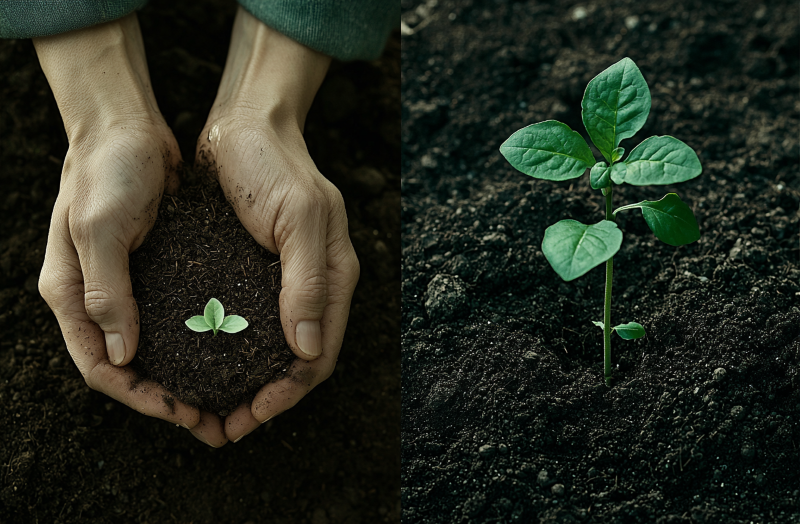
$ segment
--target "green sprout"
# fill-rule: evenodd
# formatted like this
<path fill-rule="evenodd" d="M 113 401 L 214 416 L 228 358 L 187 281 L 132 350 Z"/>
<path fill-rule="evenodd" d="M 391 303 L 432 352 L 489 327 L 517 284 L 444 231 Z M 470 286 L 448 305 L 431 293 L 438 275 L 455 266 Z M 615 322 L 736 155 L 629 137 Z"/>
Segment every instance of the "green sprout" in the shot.
<path fill-rule="evenodd" d="M 697 223 L 690 208 L 673 192 L 656 201 L 645 201 L 620 207 L 612 212 L 613 185 L 625 183 L 640 186 L 673 184 L 693 179 L 701 174 L 702 167 L 696 153 L 684 143 L 670 136 L 656 136 L 645 139 L 622 161 L 625 150 L 618 146 L 622 140 L 631 137 L 642 128 L 650 112 L 651 98 L 647 83 L 635 63 L 629 58 L 625 58 L 603 71 L 588 83 L 582 101 L 582 121 L 593 143 L 607 162 L 596 162 L 591 150 L 580 134 L 561 122 L 550 120 L 530 125 L 514 133 L 500 146 L 500 151 L 513 167 L 530 176 L 546 180 L 561 181 L 580 177 L 590 167 L 590 184 L 593 189 L 600 189 L 605 198 L 605 220 L 587 226 L 575 220 L 562 220 L 546 229 L 542 244 L 542 251 L 551 266 L 563 280 L 570 281 L 583 275 L 601 263 L 606 262 L 606 276 L 604 320 L 592 322 L 604 332 L 604 372 L 606 384 L 611 385 L 611 332 L 615 331 L 621 338 L 628 340 L 643 337 L 646 331 L 639 323 L 631 322 L 611 328 L 611 294 L 614 256 L 620 248 L 623 236 L 615 221 L 617 212 L 640 208 L 645 221 L 657 238 L 672 246 L 685 245 L 701 238 Z"/>
<path fill-rule="evenodd" d="M 224 316 L 224 309 L 221 303 L 215 298 L 211 298 L 205 307 L 203 316 L 197 315 L 185 321 L 187 327 L 196 332 L 204 332 L 212 329 L 215 337 L 219 330 L 229 333 L 236 333 L 241 331 L 248 327 L 248 323 L 242 316 L 234 315 Z"/>

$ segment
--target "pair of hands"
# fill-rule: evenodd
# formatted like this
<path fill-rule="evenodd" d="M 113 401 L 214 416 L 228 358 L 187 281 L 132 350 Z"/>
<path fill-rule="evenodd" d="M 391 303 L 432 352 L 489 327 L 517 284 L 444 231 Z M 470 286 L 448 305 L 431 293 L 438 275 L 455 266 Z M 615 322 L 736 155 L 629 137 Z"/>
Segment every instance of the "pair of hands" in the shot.
<path fill-rule="evenodd" d="M 283 276 L 280 300 L 281 319 L 287 341 L 298 358 L 284 380 L 263 386 L 250 404 L 243 404 L 224 419 L 177 401 L 170 407 L 163 402 L 164 387 L 145 381 L 132 388 L 136 375 L 127 365 L 135 356 L 139 335 L 138 314 L 128 271 L 128 255 L 140 245 L 153 224 L 162 194 L 176 192 L 181 155 L 176 141 L 157 108 L 150 83 L 136 14 L 93 28 L 33 40 L 39 59 L 56 97 L 70 143 L 64 163 L 59 195 L 55 203 L 39 290 L 57 317 L 70 354 L 89 386 L 143 413 L 181 425 L 214 448 L 237 440 L 291 406 L 333 373 L 360 268 L 349 238 L 343 201 L 337 189 L 318 172 L 306 149 L 302 134 L 304 118 L 328 67 L 329 59 L 267 28 L 240 8 L 220 89 L 197 146 L 197 161 L 216 163 L 220 184 L 246 230 L 264 247 L 281 256 Z M 248 205 L 238 204 L 247 195 Z"/>

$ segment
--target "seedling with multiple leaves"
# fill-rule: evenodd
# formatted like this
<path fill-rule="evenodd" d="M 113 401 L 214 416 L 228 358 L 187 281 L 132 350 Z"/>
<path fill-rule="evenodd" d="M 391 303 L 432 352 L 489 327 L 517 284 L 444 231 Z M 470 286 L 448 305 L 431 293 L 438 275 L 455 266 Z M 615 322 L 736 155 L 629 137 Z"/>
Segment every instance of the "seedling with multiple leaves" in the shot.
<path fill-rule="evenodd" d="M 561 122 L 550 120 L 531 125 L 517 131 L 502 144 L 500 151 L 513 167 L 532 177 L 556 181 L 578 178 L 590 168 L 590 184 L 593 189 L 600 189 L 605 197 L 606 218 L 595 224 L 586 225 L 574 220 L 562 220 L 546 229 L 541 249 L 551 266 L 563 280 L 570 281 L 583 275 L 601 263 L 606 262 L 606 276 L 604 320 L 594 322 L 604 333 L 604 371 L 606 384 L 611 384 L 611 332 L 615 331 L 621 338 L 628 340 L 643 337 L 646 333 L 640 324 L 632 322 L 611 327 L 611 297 L 614 256 L 621 246 L 623 235 L 615 221 L 617 212 L 636 208 L 641 209 L 645 221 L 657 238 L 670 245 L 679 246 L 699 240 L 700 234 L 696 220 L 690 208 L 673 192 L 657 201 L 645 201 L 620 207 L 612 212 L 613 185 L 625 183 L 638 186 L 674 184 L 700 176 L 702 168 L 696 153 L 681 141 L 670 136 L 656 136 L 645 139 L 623 161 L 624 151 L 619 142 L 633 136 L 645 123 L 651 107 L 651 97 L 647 83 L 635 63 L 625 57 L 589 81 L 582 100 L 582 120 L 592 141 L 606 162 L 596 162 L 591 150 L 580 134 Z"/>
<path fill-rule="evenodd" d="M 196 315 L 185 321 L 186 326 L 196 332 L 204 332 L 212 329 L 215 337 L 218 331 L 223 331 L 229 333 L 236 333 L 241 331 L 248 327 L 248 323 L 243 317 L 236 315 L 224 316 L 224 309 L 221 303 L 215 298 L 211 298 L 205 307 L 204 316 Z"/>

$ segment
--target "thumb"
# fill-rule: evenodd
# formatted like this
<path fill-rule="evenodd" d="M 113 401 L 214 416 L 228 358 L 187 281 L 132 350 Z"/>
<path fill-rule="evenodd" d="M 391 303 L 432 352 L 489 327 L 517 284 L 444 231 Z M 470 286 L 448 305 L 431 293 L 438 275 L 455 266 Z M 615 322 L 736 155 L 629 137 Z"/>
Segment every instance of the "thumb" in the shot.
<path fill-rule="evenodd" d="M 88 317 L 99 326 L 104 333 L 109 362 L 116 366 L 124 366 L 132 360 L 136 352 L 139 336 L 139 318 L 137 305 L 133 297 L 128 265 L 128 250 L 113 237 L 105 239 L 95 239 L 90 242 L 75 242 L 84 278 L 84 305 Z"/>
<path fill-rule="evenodd" d="M 327 279 L 326 246 L 327 215 L 324 204 L 325 198 L 313 199 L 307 197 L 301 207 L 303 212 L 294 214 L 295 223 L 283 230 L 287 233 L 280 251 L 282 271 L 282 290 L 280 296 L 280 313 L 285 336 L 289 345 L 297 356 L 305 360 L 314 360 L 323 353 L 322 338 L 320 322 L 327 303 Z"/>

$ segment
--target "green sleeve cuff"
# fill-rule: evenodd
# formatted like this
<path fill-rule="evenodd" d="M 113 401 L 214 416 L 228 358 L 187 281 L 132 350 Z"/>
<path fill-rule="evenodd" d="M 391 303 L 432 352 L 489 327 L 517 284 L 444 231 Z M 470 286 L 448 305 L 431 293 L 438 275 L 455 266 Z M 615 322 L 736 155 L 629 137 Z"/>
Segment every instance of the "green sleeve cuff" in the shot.
<path fill-rule="evenodd" d="M 63 33 L 122 18 L 145 5 L 148 0 L 0 0 L 0 38 L 32 38 Z"/>
<path fill-rule="evenodd" d="M 396 0 L 239 0 L 240 5 L 263 23 L 298 42 L 324 54 L 343 61 L 352 60 L 371 60 L 379 57 L 393 28 L 399 26 L 400 2 Z"/>

